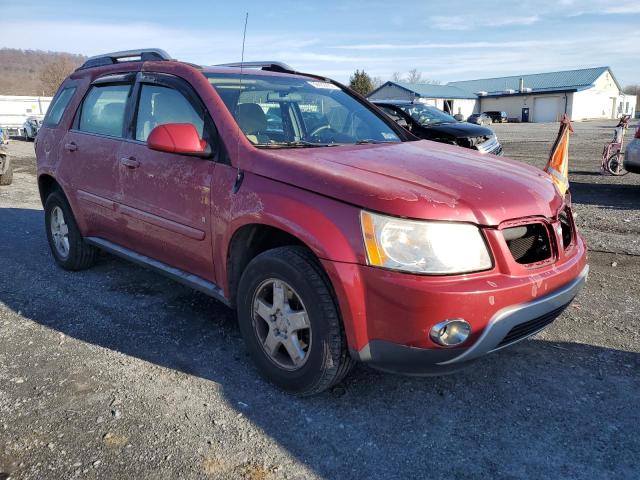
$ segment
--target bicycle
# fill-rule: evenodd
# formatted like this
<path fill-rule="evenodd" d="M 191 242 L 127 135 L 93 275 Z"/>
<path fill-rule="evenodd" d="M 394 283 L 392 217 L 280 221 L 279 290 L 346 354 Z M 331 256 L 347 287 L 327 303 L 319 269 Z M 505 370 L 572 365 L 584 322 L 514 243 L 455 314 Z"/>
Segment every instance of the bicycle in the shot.
<path fill-rule="evenodd" d="M 631 116 L 629 115 L 623 115 L 615 129 L 614 137 L 612 141 L 605 145 L 602 155 L 601 166 L 601 175 L 607 175 L 622 176 L 628 173 L 624 168 L 623 163 L 624 157 L 624 153 L 623 149 L 624 145 L 624 137 L 627 129 L 628 129 Z"/>

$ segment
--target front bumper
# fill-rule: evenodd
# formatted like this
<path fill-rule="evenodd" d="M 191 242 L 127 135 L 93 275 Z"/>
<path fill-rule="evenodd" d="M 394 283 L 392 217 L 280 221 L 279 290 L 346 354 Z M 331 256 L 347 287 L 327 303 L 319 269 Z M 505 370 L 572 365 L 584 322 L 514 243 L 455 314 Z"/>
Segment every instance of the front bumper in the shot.
<path fill-rule="evenodd" d="M 486 142 L 477 146 L 477 150 L 482 154 L 491 154 L 499 156 L 503 156 L 503 147 L 499 142 L 496 136 L 494 135 Z"/>
<path fill-rule="evenodd" d="M 569 283 L 542 297 L 532 301 L 503 308 L 493 315 L 480 336 L 470 347 L 449 349 L 432 349 L 411 347 L 382 340 L 374 340 L 370 342 L 355 355 L 359 360 L 382 370 L 413 375 L 435 375 L 453 372 L 465 366 L 468 362 L 485 355 L 505 348 L 538 333 L 556 319 L 571 302 L 587 280 L 589 268 L 587 264 L 578 277 Z"/>

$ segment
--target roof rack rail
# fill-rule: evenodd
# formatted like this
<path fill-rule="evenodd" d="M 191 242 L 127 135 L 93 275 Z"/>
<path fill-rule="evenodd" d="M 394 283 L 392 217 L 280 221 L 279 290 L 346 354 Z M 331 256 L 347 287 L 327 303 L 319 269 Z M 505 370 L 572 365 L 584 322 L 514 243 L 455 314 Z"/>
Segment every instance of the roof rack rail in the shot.
<path fill-rule="evenodd" d="M 113 64 L 138 58 L 142 61 L 161 61 L 172 60 L 169 54 L 164 50 L 156 48 L 151 48 L 149 49 L 141 49 L 122 51 L 103 54 L 88 58 L 78 69 L 78 70 Z"/>
<path fill-rule="evenodd" d="M 260 68 L 279 71 L 288 72 L 292 72 L 294 71 L 292 67 L 285 63 L 277 61 L 253 61 L 249 62 L 237 62 L 214 65 L 219 67 L 256 68 Z"/>

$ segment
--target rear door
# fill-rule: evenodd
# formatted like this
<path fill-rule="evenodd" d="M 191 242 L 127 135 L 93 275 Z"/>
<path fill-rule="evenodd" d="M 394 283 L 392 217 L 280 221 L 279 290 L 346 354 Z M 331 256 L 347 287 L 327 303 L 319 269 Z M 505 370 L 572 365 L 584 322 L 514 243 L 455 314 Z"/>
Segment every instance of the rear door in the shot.
<path fill-rule="evenodd" d="M 214 280 L 210 223 L 211 182 L 214 166 L 214 160 L 150 150 L 145 143 L 153 128 L 168 123 L 192 123 L 203 138 L 213 145 L 215 141 L 215 129 L 199 97 L 187 83 L 171 75 L 146 73 L 139 73 L 134 95 L 136 102 L 128 140 L 124 142 L 119 152 L 119 175 L 122 180 L 123 195 L 121 210 L 126 217 L 131 240 L 127 246 L 137 252 L 210 281 Z"/>
<path fill-rule="evenodd" d="M 119 179 L 119 160 L 117 154 L 121 146 L 125 130 L 127 106 L 132 91 L 135 74 L 105 76 L 93 82 L 78 110 L 71 128 L 64 137 L 60 146 L 60 164 L 57 176 L 64 180 L 74 206 L 74 212 L 84 229 L 83 235 L 100 237 L 122 244 L 124 231 L 123 221 L 118 212 L 118 204 L 122 197 Z"/>

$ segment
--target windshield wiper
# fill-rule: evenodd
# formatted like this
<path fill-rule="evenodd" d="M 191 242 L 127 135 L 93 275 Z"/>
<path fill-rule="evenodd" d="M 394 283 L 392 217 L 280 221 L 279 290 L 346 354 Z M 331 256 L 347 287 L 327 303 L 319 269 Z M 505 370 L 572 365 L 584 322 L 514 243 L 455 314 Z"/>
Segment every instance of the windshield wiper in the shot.
<path fill-rule="evenodd" d="M 356 145 L 367 144 L 380 144 L 395 143 L 399 143 L 395 141 L 385 141 L 370 139 L 362 139 L 355 142 Z"/>
<path fill-rule="evenodd" d="M 326 144 L 328 143 L 317 143 L 300 140 L 297 141 L 285 142 L 280 143 L 266 144 L 255 144 L 256 147 L 271 148 L 285 148 L 289 147 L 302 148 L 329 147 L 341 145 L 336 143 Z"/>
<path fill-rule="evenodd" d="M 445 121 L 439 121 L 437 122 L 431 122 L 424 124 L 421 125 L 424 126 L 432 126 L 446 124 L 450 124 L 455 122 Z"/>

